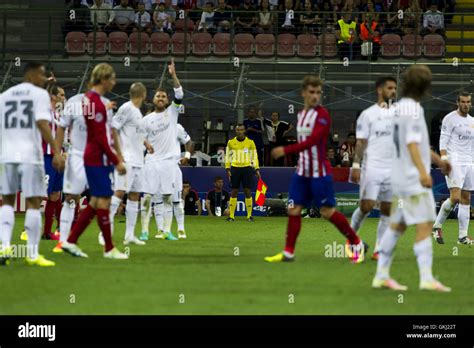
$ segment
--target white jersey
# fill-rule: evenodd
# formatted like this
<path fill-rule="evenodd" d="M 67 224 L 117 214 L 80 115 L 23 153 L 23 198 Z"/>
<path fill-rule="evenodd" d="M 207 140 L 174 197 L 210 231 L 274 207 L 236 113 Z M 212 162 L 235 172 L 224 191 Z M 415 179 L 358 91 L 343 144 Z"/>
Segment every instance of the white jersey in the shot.
<path fill-rule="evenodd" d="M 5 91 L 0 97 L 0 136 L 1 140 L 0 153 L 0 162 L 5 163 L 43 164 L 42 136 L 36 124 L 37 121 L 44 120 L 50 122 L 52 113 L 49 93 L 44 89 L 27 82 L 23 82 Z"/>
<path fill-rule="evenodd" d="M 395 149 L 392 164 L 392 171 L 391 182 L 394 195 L 401 197 L 405 197 L 431 191 L 431 188 L 426 188 L 421 185 L 418 170 L 414 165 L 408 149 L 408 144 L 413 143 L 417 143 L 423 165 L 427 173 L 430 174 L 431 162 L 431 154 L 428 131 L 424 115 L 424 111 L 420 103 L 410 98 L 403 98 L 395 106 L 395 111 L 393 129 Z"/>
<path fill-rule="evenodd" d="M 175 155 L 178 160 L 181 158 L 181 144 L 185 145 L 187 143 L 192 140 L 191 139 L 191 138 L 182 125 L 178 123 L 176 131 L 177 133 L 176 145 L 175 150 L 176 150 Z"/>
<path fill-rule="evenodd" d="M 65 104 L 64 111 L 59 120 L 59 126 L 68 130 L 70 143 L 69 153 L 81 156 L 83 156 L 87 140 L 87 127 L 85 122 L 83 104 L 84 96 L 83 92 L 70 98 Z M 107 98 L 101 97 L 102 102 L 106 105 L 110 102 Z M 112 110 L 108 110 L 108 117 L 111 118 Z"/>
<path fill-rule="evenodd" d="M 382 108 L 377 103 L 362 112 L 357 121 L 356 139 L 367 139 L 367 146 L 364 153 L 363 162 L 363 168 L 376 168 L 382 170 L 390 170 L 392 162 L 393 148 L 393 136 L 392 132 L 393 124 L 394 107 L 386 108 Z"/>
<path fill-rule="evenodd" d="M 443 117 L 440 139 L 440 150 L 446 150 L 448 157 L 452 164 L 472 164 L 474 159 L 474 117 L 468 115 L 464 117 L 458 114 L 457 109 Z"/>
<path fill-rule="evenodd" d="M 144 147 L 145 133 L 141 124 L 143 116 L 139 108 L 138 108 L 130 101 L 122 105 L 118 110 L 112 120 L 112 127 L 119 131 L 122 154 L 123 152 L 124 161 L 134 167 L 143 167 L 144 163 Z"/>

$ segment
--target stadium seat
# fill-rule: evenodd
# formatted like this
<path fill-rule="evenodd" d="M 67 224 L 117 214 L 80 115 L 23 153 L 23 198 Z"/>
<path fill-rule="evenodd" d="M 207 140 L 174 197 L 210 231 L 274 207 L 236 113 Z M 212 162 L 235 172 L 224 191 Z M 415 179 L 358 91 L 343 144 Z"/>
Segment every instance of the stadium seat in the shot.
<path fill-rule="evenodd" d="M 320 53 L 323 58 L 333 58 L 337 56 L 337 39 L 335 35 L 333 34 L 323 34 L 319 37 L 320 49 Z"/>
<path fill-rule="evenodd" d="M 291 57 L 295 55 L 295 49 L 296 37 L 292 34 L 281 34 L 279 35 L 278 36 L 278 41 L 277 52 L 278 56 L 285 57 Z"/>
<path fill-rule="evenodd" d="M 254 39 L 252 35 L 247 33 L 242 33 L 235 35 L 234 42 L 234 51 L 235 55 L 243 57 L 246 56 L 251 56 L 253 53 Z"/>
<path fill-rule="evenodd" d="M 81 55 L 86 53 L 86 34 L 82 32 L 69 32 L 66 37 L 65 43 L 66 47 L 67 54 Z"/>
<path fill-rule="evenodd" d="M 427 34 L 423 39 L 424 52 L 424 56 L 430 58 L 440 58 L 444 56 L 445 44 L 443 37 L 441 35 L 433 34 Z"/>
<path fill-rule="evenodd" d="M 396 34 L 386 34 L 382 36 L 381 41 L 381 53 L 382 57 L 387 58 L 393 58 L 400 57 L 401 53 L 401 45 L 402 41 L 400 36 Z"/>
<path fill-rule="evenodd" d="M 197 33 L 192 36 L 192 50 L 194 55 L 199 56 L 203 56 L 210 55 L 211 53 L 212 36 L 208 33 Z"/>
<path fill-rule="evenodd" d="M 403 46 L 403 56 L 409 58 L 413 58 L 421 56 L 422 52 L 423 42 L 421 35 L 417 35 L 409 34 L 410 35 L 405 35 L 402 40 Z"/>
<path fill-rule="evenodd" d="M 108 42 L 108 38 L 106 33 L 102 32 L 96 32 L 95 35 L 95 51 L 96 55 L 101 55 L 106 54 L 107 50 Z M 88 44 L 88 53 L 93 55 L 94 51 L 94 34 L 93 32 L 88 34 L 87 40 Z"/>
<path fill-rule="evenodd" d="M 111 32 L 109 35 L 109 53 L 112 54 L 126 54 L 128 50 L 128 36 L 126 33 L 122 32 Z"/>
<path fill-rule="evenodd" d="M 189 54 L 192 42 L 191 34 L 187 33 L 187 34 L 181 32 L 181 33 L 174 33 L 171 39 L 172 44 L 171 49 L 171 53 L 174 55 L 182 55 Z"/>
<path fill-rule="evenodd" d="M 170 45 L 171 41 L 170 36 L 166 33 L 160 32 L 156 32 L 151 35 L 150 46 L 150 54 L 159 56 L 168 55 L 169 53 Z"/>
<path fill-rule="evenodd" d="M 178 19 L 175 23 L 174 30 L 175 28 L 175 32 L 183 32 L 185 31 L 186 23 L 187 21 L 187 32 L 190 33 L 194 32 L 195 27 L 195 23 L 190 19 L 189 18 L 186 20 L 182 19 Z"/>
<path fill-rule="evenodd" d="M 316 36 L 312 34 L 300 34 L 297 38 L 297 54 L 298 56 L 308 58 L 315 57 L 317 53 L 317 50 L 318 40 Z"/>
<path fill-rule="evenodd" d="M 216 33 L 213 38 L 213 47 L 214 55 L 217 56 L 229 56 L 231 48 L 230 43 L 230 34 L 226 33 Z"/>
<path fill-rule="evenodd" d="M 255 39 L 255 52 L 256 56 L 263 57 L 267 57 L 272 56 L 274 55 L 275 43 L 275 39 L 274 35 L 270 34 L 258 34 Z"/>
<path fill-rule="evenodd" d="M 141 33 L 135 32 L 130 35 L 129 39 L 130 45 L 130 53 L 138 55 L 140 51 L 141 56 L 142 55 L 147 55 L 149 51 L 149 44 L 150 38 L 148 34 L 146 33 Z"/>

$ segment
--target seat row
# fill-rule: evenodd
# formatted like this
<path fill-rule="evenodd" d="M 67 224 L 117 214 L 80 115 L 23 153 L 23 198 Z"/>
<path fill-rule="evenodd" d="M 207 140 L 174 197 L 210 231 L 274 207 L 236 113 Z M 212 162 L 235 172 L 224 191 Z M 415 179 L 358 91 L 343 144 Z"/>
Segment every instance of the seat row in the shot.
<path fill-rule="evenodd" d="M 301 34 L 297 36 L 290 34 L 280 34 L 276 37 L 271 34 L 259 34 L 255 37 L 250 34 L 241 33 L 234 36 L 233 41 L 229 33 L 216 33 L 213 38 L 209 33 L 175 33 L 171 37 L 166 33 L 154 33 L 150 36 L 145 33 L 133 33 L 129 36 L 123 32 L 113 32 L 108 35 L 103 32 L 99 32 L 86 34 L 81 32 L 69 32 L 66 38 L 66 52 L 72 55 L 92 54 L 94 50 L 97 55 L 109 54 L 116 55 L 133 54 L 149 55 L 159 56 L 192 54 L 196 56 L 228 56 L 233 54 L 237 56 L 246 57 L 254 55 L 258 57 L 269 57 L 275 55 L 275 45 L 277 55 L 281 57 L 292 57 L 296 56 L 308 58 L 319 56 L 326 58 L 333 58 L 337 56 L 337 37 L 333 34 L 323 34 L 318 37 L 311 34 Z M 423 54 L 427 57 L 442 57 L 444 53 L 444 39 L 439 35 L 428 35 L 424 37 L 412 35 L 406 35 L 402 38 L 395 34 L 387 34 L 382 36 L 382 56 L 387 58 L 406 57 L 415 57 Z"/>

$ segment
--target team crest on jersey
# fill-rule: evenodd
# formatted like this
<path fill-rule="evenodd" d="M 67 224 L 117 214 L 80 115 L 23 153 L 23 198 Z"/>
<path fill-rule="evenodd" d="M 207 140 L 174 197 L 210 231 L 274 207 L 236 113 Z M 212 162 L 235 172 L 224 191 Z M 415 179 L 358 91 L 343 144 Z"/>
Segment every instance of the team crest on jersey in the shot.
<path fill-rule="evenodd" d="M 99 112 L 99 114 L 98 112 L 95 116 L 95 121 L 98 122 L 102 122 L 104 118 L 103 114 Z"/>

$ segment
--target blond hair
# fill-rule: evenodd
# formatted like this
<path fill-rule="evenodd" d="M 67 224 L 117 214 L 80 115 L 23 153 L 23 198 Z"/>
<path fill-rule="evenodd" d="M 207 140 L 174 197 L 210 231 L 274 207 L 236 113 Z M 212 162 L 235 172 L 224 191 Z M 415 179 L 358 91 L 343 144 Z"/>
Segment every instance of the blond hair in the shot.
<path fill-rule="evenodd" d="M 97 65 L 96 65 L 93 70 L 91 74 L 90 83 L 92 86 L 100 84 L 102 80 L 106 80 L 111 78 L 114 74 L 114 70 L 112 66 L 106 63 L 101 63 Z"/>
<path fill-rule="evenodd" d="M 144 95 L 146 96 L 147 92 L 147 90 L 144 84 L 140 82 L 135 82 L 130 86 L 129 93 L 130 99 L 141 97 Z"/>

